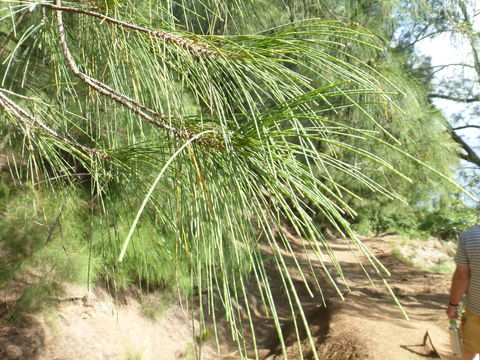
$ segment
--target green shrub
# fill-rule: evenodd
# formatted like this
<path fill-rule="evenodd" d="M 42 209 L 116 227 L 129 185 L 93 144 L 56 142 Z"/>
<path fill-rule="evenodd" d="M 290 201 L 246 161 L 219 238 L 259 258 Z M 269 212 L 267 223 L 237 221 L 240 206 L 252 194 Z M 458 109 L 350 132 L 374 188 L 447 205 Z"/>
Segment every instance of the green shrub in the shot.
<path fill-rule="evenodd" d="M 385 233 L 394 233 L 398 234 L 407 233 L 417 228 L 418 221 L 413 214 L 407 213 L 403 213 L 402 211 L 396 212 L 392 212 L 387 209 L 377 209 L 373 210 L 367 210 L 357 217 L 354 221 L 353 228 L 362 235 L 369 236 L 369 234 L 379 235 Z"/>
<path fill-rule="evenodd" d="M 35 283 L 26 288 L 16 302 L 12 310 L 7 314 L 6 319 L 12 321 L 18 321 L 23 320 L 26 315 L 36 313 L 56 304 L 56 297 L 60 297 L 63 293 L 62 285 L 50 279 L 42 279 L 37 283 Z"/>
<path fill-rule="evenodd" d="M 118 290 L 134 282 L 147 289 L 156 289 L 169 287 L 176 283 L 186 292 L 191 287 L 189 261 L 178 257 L 176 249 L 177 245 L 175 235 L 164 230 L 147 217 L 139 224 L 123 262 L 118 263 L 118 254 L 131 224 L 132 208 L 116 202 L 106 213 L 90 206 L 87 195 L 78 187 L 69 186 L 59 187 L 47 196 L 40 190 L 19 189 L 8 192 L 0 192 L 0 248 L 2 255 L 0 259 L 0 286 L 4 286 L 18 274 L 31 269 L 39 275 L 32 280 L 32 285 L 45 283 L 44 274 L 54 277 L 58 283 L 69 282 L 92 285 L 99 281 L 112 285 L 112 289 Z"/>
<path fill-rule="evenodd" d="M 421 206 L 412 207 L 398 206 L 397 208 L 388 206 L 380 209 L 366 209 L 359 214 L 354 220 L 353 229 L 362 235 L 369 236 L 372 234 L 378 235 L 384 233 L 390 233 L 406 235 L 411 238 L 424 239 L 431 237 L 435 237 L 445 240 L 451 240 L 456 239 L 461 232 L 475 225 L 478 219 L 478 209 L 473 207 L 469 207 L 460 201 L 452 200 L 450 204 L 446 207 L 432 210 Z"/>
<path fill-rule="evenodd" d="M 359 234 L 365 236 L 369 237 L 374 235 L 373 230 L 374 232 L 374 226 L 372 226 L 371 219 L 367 216 L 362 216 L 360 215 L 355 221 L 352 225 L 352 229 Z"/>
<path fill-rule="evenodd" d="M 460 233 L 473 226 L 477 223 L 478 215 L 478 210 L 475 208 L 471 208 L 464 206 L 451 207 L 451 208 L 435 210 L 427 214 L 420 220 L 419 229 L 427 232 L 434 236 L 444 240 L 457 238 Z"/>

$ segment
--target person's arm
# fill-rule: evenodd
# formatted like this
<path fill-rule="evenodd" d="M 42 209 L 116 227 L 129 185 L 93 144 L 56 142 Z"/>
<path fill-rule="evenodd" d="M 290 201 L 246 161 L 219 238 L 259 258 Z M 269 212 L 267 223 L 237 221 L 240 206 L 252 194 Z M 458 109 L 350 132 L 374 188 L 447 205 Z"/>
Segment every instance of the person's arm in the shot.
<path fill-rule="evenodd" d="M 458 316 L 458 305 L 462 297 L 467 290 L 470 278 L 469 266 L 457 265 L 457 266 L 452 278 L 452 282 L 450 292 L 449 303 L 447 311 L 447 316 L 451 319 L 456 319 Z"/>

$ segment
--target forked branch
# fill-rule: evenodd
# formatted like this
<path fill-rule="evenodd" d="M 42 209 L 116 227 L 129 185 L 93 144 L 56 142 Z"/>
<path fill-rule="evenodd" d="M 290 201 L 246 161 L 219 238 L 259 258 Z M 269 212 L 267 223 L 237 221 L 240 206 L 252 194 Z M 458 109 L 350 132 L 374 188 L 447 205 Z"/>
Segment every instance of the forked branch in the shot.
<path fill-rule="evenodd" d="M 62 12 L 65 8 L 61 4 L 61 0 L 56 0 L 56 5 L 45 5 L 56 10 L 57 10 L 57 23 L 63 54 L 68 66 L 73 73 L 78 78 L 84 83 L 99 93 L 111 99 L 140 117 L 144 120 L 157 127 L 167 131 L 179 137 L 186 139 L 191 139 L 197 134 L 178 129 L 164 122 L 157 120 L 159 118 L 167 122 L 168 118 L 145 106 L 139 102 L 119 92 L 100 81 L 91 77 L 80 71 L 71 53 L 67 43 L 64 29 Z M 199 138 L 194 141 L 200 143 L 205 143 L 217 147 L 220 145 L 217 141 Z M 82 12 L 90 12 L 86 10 L 82 10 Z M 103 15 L 99 14 L 98 15 L 103 17 Z M 116 21 L 115 19 L 109 18 Z"/>

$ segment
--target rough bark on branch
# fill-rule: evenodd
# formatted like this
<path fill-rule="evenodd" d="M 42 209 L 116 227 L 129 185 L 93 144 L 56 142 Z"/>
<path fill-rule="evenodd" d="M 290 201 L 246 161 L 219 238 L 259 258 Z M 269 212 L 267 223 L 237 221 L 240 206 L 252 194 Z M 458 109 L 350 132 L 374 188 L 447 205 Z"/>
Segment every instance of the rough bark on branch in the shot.
<path fill-rule="evenodd" d="M 74 74 L 78 78 L 84 83 L 99 93 L 111 99 L 140 117 L 151 124 L 184 139 L 192 139 L 197 134 L 187 131 L 178 129 L 164 122 L 158 120 L 168 121 L 168 118 L 145 106 L 139 102 L 119 92 L 100 81 L 91 77 L 80 71 L 69 49 L 66 39 L 62 13 L 65 9 L 61 5 L 61 0 L 56 0 L 56 5 L 45 5 L 57 10 L 57 24 L 62 51 L 68 67 Z M 217 148 L 222 145 L 218 142 L 213 140 L 198 138 L 194 142 L 207 144 Z"/>
<path fill-rule="evenodd" d="M 163 41 L 172 43 L 177 45 L 196 54 L 216 56 L 222 56 L 219 52 L 212 50 L 206 48 L 191 42 L 169 32 L 162 30 L 154 30 L 142 27 L 101 14 L 93 11 L 77 8 L 66 7 L 57 2 L 55 5 L 51 4 L 44 4 L 44 6 L 58 12 L 62 11 L 82 14 L 100 19 L 103 21 L 135 31 L 145 33 L 152 37 L 162 39 Z"/>

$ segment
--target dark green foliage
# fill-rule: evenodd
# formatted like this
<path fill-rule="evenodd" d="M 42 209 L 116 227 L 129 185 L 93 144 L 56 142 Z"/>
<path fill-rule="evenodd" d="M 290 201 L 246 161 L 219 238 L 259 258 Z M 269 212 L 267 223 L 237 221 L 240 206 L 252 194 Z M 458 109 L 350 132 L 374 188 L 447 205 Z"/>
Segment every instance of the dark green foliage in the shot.
<path fill-rule="evenodd" d="M 467 205 L 459 200 L 452 199 L 442 204 L 436 204 L 437 209 L 418 205 L 409 207 L 405 206 L 392 209 L 388 205 L 381 208 L 375 208 L 365 209 L 354 221 L 352 227 L 357 231 L 363 235 L 370 236 L 375 236 L 387 234 L 401 234 L 413 238 L 425 239 L 429 237 L 435 237 L 444 240 L 457 240 L 460 233 L 476 225 L 478 221 L 478 209 Z"/>
<path fill-rule="evenodd" d="M 460 233 L 476 225 L 478 222 L 479 209 L 477 208 L 468 207 L 461 203 L 458 203 L 447 208 L 435 210 L 428 213 L 421 218 L 418 229 L 444 240 L 457 239 Z"/>
<path fill-rule="evenodd" d="M 372 235 L 376 236 L 390 233 L 418 235 L 415 231 L 418 226 L 418 219 L 413 214 L 403 213 L 393 213 L 381 211 L 381 209 L 377 210 L 373 210 L 371 211 L 365 210 L 355 221 L 352 225 L 354 229 L 363 235 L 368 236 Z"/>

